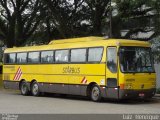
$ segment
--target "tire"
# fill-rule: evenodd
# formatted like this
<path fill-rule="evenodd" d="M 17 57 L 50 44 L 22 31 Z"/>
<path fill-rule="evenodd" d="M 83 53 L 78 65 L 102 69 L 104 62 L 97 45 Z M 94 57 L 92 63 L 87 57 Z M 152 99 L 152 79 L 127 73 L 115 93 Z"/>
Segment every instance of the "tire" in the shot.
<path fill-rule="evenodd" d="M 36 81 L 32 83 L 31 88 L 31 92 L 33 96 L 40 96 L 40 91 L 38 83 Z"/>
<path fill-rule="evenodd" d="M 26 96 L 29 95 L 29 91 L 30 92 L 27 84 L 24 80 L 20 85 L 20 90 L 22 95 Z"/>
<path fill-rule="evenodd" d="M 97 102 L 101 101 L 102 96 L 101 98 L 101 92 L 99 87 L 96 83 L 95 85 L 93 85 L 90 92 L 90 96 L 92 101 Z"/>

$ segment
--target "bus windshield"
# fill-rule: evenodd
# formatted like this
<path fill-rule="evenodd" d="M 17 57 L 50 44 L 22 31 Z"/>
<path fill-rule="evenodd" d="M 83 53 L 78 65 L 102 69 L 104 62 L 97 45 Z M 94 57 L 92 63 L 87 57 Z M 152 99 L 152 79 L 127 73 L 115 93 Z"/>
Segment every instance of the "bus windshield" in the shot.
<path fill-rule="evenodd" d="M 120 67 L 122 72 L 135 72 L 133 73 L 137 72 L 139 73 L 154 72 L 153 63 L 153 61 L 151 57 L 151 49 L 146 47 L 120 47 Z"/>

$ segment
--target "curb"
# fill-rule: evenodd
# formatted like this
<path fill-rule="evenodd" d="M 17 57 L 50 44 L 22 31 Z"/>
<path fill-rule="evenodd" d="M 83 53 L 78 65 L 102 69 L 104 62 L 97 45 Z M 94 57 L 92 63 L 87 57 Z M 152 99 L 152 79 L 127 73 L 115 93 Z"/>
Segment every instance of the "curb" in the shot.
<path fill-rule="evenodd" d="M 160 94 L 155 94 L 154 98 L 155 97 L 160 97 Z"/>

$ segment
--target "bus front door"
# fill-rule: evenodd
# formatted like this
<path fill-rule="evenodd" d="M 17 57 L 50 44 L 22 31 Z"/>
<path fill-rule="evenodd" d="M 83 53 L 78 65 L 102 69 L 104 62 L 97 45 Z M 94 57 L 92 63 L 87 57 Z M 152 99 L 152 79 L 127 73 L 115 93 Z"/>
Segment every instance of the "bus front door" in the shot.
<path fill-rule="evenodd" d="M 106 90 L 107 94 L 106 92 L 106 97 L 109 98 L 118 99 L 119 90 L 118 87 L 118 73 L 117 66 L 118 68 L 117 62 L 118 64 L 117 59 L 117 47 L 108 47 L 107 50 L 107 56 L 106 60 L 107 58 L 106 67 Z"/>

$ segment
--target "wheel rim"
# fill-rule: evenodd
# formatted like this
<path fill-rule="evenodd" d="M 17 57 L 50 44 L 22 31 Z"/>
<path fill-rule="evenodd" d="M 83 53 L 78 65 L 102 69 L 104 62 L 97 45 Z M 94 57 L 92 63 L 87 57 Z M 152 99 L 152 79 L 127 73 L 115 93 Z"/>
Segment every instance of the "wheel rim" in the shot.
<path fill-rule="evenodd" d="M 95 101 L 99 99 L 100 92 L 98 87 L 93 87 L 92 92 L 92 99 L 95 100 Z"/>
<path fill-rule="evenodd" d="M 34 96 L 35 95 L 38 93 L 39 89 L 38 85 L 36 84 L 34 84 L 32 88 L 32 92 Z"/>
<path fill-rule="evenodd" d="M 27 85 L 24 83 L 23 82 L 21 89 L 22 87 L 21 92 L 22 90 L 22 94 L 26 94 L 27 90 Z"/>

